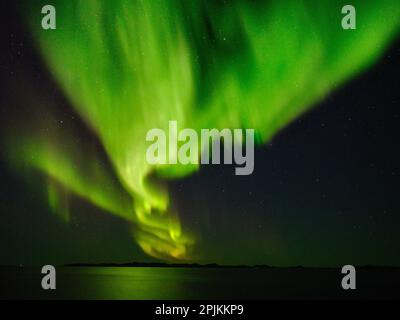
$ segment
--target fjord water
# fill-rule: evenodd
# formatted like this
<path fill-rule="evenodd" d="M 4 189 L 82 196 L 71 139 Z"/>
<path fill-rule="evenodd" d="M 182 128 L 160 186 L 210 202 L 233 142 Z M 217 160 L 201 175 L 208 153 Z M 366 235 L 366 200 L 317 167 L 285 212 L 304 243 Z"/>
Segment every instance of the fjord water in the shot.
<path fill-rule="evenodd" d="M 42 275 L 39 268 L 7 267 L 2 267 L 0 281 L 2 289 L 1 298 L 24 299 L 130 299 L 138 300 L 157 299 L 337 299 L 371 298 L 400 298 L 400 273 L 398 268 L 362 268 L 357 271 L 357 291 L 346 291 L 341 288 L 342 275 L 339 268 L 330 269 L 324 268 L 230 268 L 142 267 L 57 267 L 57 289 L 44 291 L 41 287 Z"/>

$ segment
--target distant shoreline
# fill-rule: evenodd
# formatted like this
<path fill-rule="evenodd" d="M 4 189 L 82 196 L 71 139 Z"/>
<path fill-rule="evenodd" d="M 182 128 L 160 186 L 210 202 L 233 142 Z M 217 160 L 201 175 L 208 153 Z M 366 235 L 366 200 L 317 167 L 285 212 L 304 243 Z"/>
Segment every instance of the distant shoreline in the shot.
<path fill-rule="evenodd" d="M 191 264 L 175 263 L 151 263 L 132 262 L 128 263 L 82 263 L 54 264 L 55 267 L 96 267 L 100 268 L 104 267 L 127 268 L 173 268 L 206 269 L 261 269 L 278 270 L 276 269 L 285 270 L 334 270 L 341 269 L 343 266 L 330 266 L 326 267 L 310 266 L 280 266 L 258 265 L 221 265 L 213 263 L 209 264 L 199 264 L 195 263 Z M 383 266 L 355 265 L 355 268 L 360 270 L 372 270 L 370 269 L 379 270 L 400 270 L 400 266 Z M 0 265 L 0 268 L 37 268 L 42 267 L 41 265 Z"/>
<path fill-rule="evenodd" d="M 221 265 L 213 263 L 209 264 L 196 264 L 166 263 L 138 263 L 135 262 L 131 263 L 99 263 L 95 264 L 79 263 L 64 264 L 63 267 L 138 267 L 161 268 L 207 268 L 211 269 L 216 268 L 237 268 L 244 269 L 242 268 L 251 269 L 318 269 L 322 270 L 331 269 L 340 269 L 341 266 L 326 267 L 302 266 L 280 266 L 258 265 Z M 361 269 L 400 269 L 400 266 L 367 266 L 355 266 L 356 268 Z"/>

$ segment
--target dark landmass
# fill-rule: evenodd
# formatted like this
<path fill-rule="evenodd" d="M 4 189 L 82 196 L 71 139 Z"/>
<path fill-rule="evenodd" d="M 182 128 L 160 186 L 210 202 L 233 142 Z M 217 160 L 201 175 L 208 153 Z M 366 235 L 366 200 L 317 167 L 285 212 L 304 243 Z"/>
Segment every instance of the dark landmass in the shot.
<path fill-rule="evenodd" d="M 285 266 L 287 267 L 264 265 L 222 265 L 214 263 L 206 264 L 202 264 L 194 263 L 190 264 L 180 263 L 161 263 L 163 262 L 155 263 L 133 262 L 126 263 L 99 263 L 95 264 L 85 263 L 76 263 L 66 264 L 62 266 L 69 267 L 129 267 L 170 268 L 239 268 L 276 269 L 337 269 L 342 267 L 340 266 L 325 267 L 309 266 Z M 366 265 L 362 266 L 355 266 L 356 269 L 400 269 L 400 266 L 379 266 Z"/>
<path fill-rule="evenodd" d="M 256 265 L 252 266 L 248 265 L 221 265 L 213 263 L 207 264 L 200 264 L 194 263 L 190 264 L 180 263 L 161 263 L 163 262 L 155 263 L 128 262 L 130 263 L 104 263 L 92 264 L 80 263 L 66 264 L 63 266 L 70 267 L 140 267 L 171 268 L 272 268 L 271 266 L 265 265 Z"/>

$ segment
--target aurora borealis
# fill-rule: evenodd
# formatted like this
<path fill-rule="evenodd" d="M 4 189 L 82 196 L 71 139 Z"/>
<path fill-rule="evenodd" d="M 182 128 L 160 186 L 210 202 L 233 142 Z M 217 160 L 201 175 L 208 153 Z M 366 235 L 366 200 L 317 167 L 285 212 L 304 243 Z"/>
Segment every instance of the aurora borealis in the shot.
<path fill-rule="evenodd" d="M 195 165 L 149 165 L 146 161 L 146 133 L 153 128 L 168 128 L 168 120 L 176 120 L 182 128 L 255 128 L 258 148 L 263 148 L 284 128 L 378 62 L 395 39 L 400 28 L 400 7 L 395 0 L 351 2 L 357 9 L 357 30 L 344 31 L 340 26 L 342 1 L 131 1 L 115 0 L 111 1 L 51 1 L 57 10 L 57 30 L 43 31 L 40 27 L 40 9 L 44 2 L 38 1 L 17 6 L 22 18 L 32 38 L 32 45 L 72 111 L 82 122 L 77 126 L 62 123 L 62 130 L 52 124 L 58 121 L 59 111 L 52 110 L 53 103 L 39 97 L 30 104 L 42 114 L 30 119 L 29 130 L 22 130 L 23 121 L 3 134 L 6 163 L 14 170 L 28 172 L 33 169 L 41 173 L 40 179 L 46 180 L 48 206 L 64 221 L 70 221 L 70 201 L 77 195 L 95 207 L 128 221 L 132 236 L 144 252 L 153 257 L 165 260 L 197 261 L 198 257 L 207 256 L 201 244 L 209 235 L 185 226 L 182 216 L 190 214 L 179 210 L 167 186 L 186 179 L 198 179 L 203 169 Z M 255 176 L 269 169 L 255 157 Z M 213 181 L 206 175 L 207 180 L 200 184 L 196 192 L 207 194 L 207 181 Z M 95 137 L 96 143 L 92 145 L 85 143 L 85 135 Z M 222 207 L 211 214 L 227 217 Z M 189 203 L 181 206 L 191 211 Z M 225 170 L 217 166 L 211 171 Z"/>

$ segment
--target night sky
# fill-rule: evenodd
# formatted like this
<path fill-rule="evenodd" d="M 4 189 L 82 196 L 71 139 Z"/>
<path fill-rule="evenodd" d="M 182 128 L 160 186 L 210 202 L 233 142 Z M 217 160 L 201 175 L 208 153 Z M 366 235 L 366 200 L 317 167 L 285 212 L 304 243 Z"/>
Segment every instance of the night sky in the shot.
<path fill-rule="evenodd" d="M 171 197 L 185 228 L 195 235 L 196 243 L 193 261 L 203 263 L 238 264 L 262 264 L 284 266 L 334 266 L 347 264 L 360 265 L 400 265 L 400 204 L 399 199 L 400 155 L 398 144 L 400 133 L 400 80 L 400 44 L 398 40 L 389 46 L 378 62 L 368 70 L 348 81 L 278 133 L 266 144 L 257 146 L 255 153 L 255 170 L 251 176 L 235 176 L 232 165 L 204 166 L 189 176 L 168 181 Z M 44 174 L 10 164 L 8 157 L 9 148 L 3 147 L 0 162 L 0 265 L 148 261 L 156 260 L 145 254 L 132 239 L 130 223 L 90 204 L 84 199 L 68 194 L 68 205 L 71 215 L 67 224 L 49 209 L 47 193 L 47 179 Z M 46 119 L 49 106 L 55 116 L 47 135 L 70 128 L 79 133 L 79 144 L 91 146 L 86 151 L 95 150 L 106 158 L 100 142 L 75 111 L 36 48 L 27 26 L 12 4 L 1 4 L 0 116 L 2 137 L 8 137 L 10 133 L 30 130 Z M 104 166 L 109 167 L 108 159 L 104 161 Z M 32 105 L 38 106 L 32 113 Z"/>

